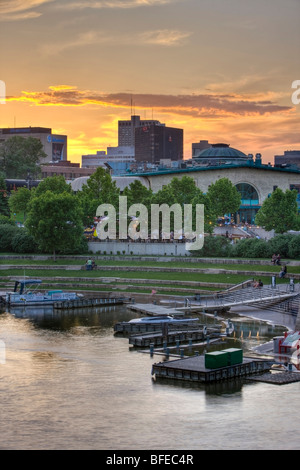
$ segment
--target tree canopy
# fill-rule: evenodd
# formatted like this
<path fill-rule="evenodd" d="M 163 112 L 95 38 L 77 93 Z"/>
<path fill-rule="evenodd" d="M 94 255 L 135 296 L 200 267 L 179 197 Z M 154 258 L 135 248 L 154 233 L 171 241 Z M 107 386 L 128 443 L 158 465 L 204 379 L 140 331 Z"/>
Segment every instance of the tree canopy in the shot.
<path fill-rule="evenodd" d="M 54 176 L 48 177 L 41 181 L 35 190 L 35 196 L 38 196 L 45 192 L 49 190 L 50 191 L 54 193 L 59 194 L 66 192 L 71 194 L 72 190 L 71 185 L 66 182 L 65 178 L 61 175 L 56 175 L 58 176 Z"/>
<path fill-rule="evenodd" d="M 17 178 L 26 179 L 30 174 L 30 177 L 35 178 L 40 174 L 40 166 L 41 160 L 47 156 L 43 150 L 43 146 L 40 140 L 32 137 L 25 138 L 20 136 L 13 136 L 1 144 L 0 149 L 0 171 L 4 174 L 6 178 Z"/>
<path fill-rule="evenodd" d="M 209 186 L 207 193 L 207 197 L 210 199 L 216 215 L 216 218 L 220 216 L 224 216 L 225 214 L 234 213 L 239 209 L 241 202 L 241 198 L 240 194 L 236 188 L 229 179 L 225 178 L 221 178 L 214 183 Z"/>
<path fill-rule="evenodd" d="M 63 252 L 71 248 L 75 251 L 82 241 L 83 230 L 81 209 L 77 202 L 76 197 L 68 192 L 56 193 L 48 190 L 38 195 L 34 195 L 31 199 L 29 205 L 29 212 L 25 224 L 29 232 L 34 238 L 41 250 L 53 253 L 54 259 L 57 252 Z"/>
<path fill-rule="evenodd" d="M 26 216 L 27 208 L 28 205 L 32 195 L 31 190 L 25 187 L 22 187 L 17 190 L 13 191 L 12 192 L 8 202 L 10 210 L 14 213 L 22 212 L 24 213 L 24 217 Z"/>
<path fill-rule="evenodd" d="M 298 213 L 297 196 L 297 190 L 287 190 L 284 192 L 278 187 L 263 203 L 255 218 L 255 223 L 264 227 L 268 231 L 274 229 L 275 233 L 281 234 L 289 230 L 296 230 L 300 228 L 300 217 Z"/>
<path fill-rule="evenodd" d="M 84 225 L 88 225 L 92 223 L 99 205 L 106 203 L 107 204 L 112 204 L 114 207 L 118 207 L 120 192 L 112 178 L 109 172 L 100 167 L 88 178 L 86 185 L 83 185 L 82 190 L 77 193 L 77 199 L 82 207 Z"/>
<path fill-rule="evenodd" d="M 0 214 L 5 216 L 9 216 L 10 213 L 9 208 L 8 201 L 8 197 L 6 185 L 4 178 L 0 176 Z"/>

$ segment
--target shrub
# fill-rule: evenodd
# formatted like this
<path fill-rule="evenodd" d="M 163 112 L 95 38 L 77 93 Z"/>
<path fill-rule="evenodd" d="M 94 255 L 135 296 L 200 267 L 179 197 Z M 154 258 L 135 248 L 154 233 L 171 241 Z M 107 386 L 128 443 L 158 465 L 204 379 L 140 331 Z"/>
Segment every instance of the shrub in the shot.
<path fill-rule="evenodd" d="M 272 256 L 273 253 L 282 255 L 280 256 L 282 257 L 288 257 L 289 255 L 289 244 L 293 239 L 294 235 L 290 234 L 280 234 L 269 240 L 268 244 L 270 256 Z"/>
<path fill-rule="evenodd" d="M 0 217 L 0 225 L 7 224 L 15 226 L 16 225 L 14 221 L 11 218 L 1 214 Z"/>
<path fill-rule="evenodd" d="M 300 235 L 293 235 L 292 239 L 289 241 L 288 246 L 288 257 L 291 258 L 300 258 Z"/>
<path fill-rule="evenodd" d="M 227 257 L 230 252 L 230 242 L 228 238 L 221 236 L 212 237 L 214 236 L 209 236 L 205 238 L 203 248 L 200 250 L 196 250 L 193 252 L 193 256 L 207 256 L 216 257 L 218 256 L 223 257 Z"/>
<path fill-rule="evenodd" d="M 233 256 L 244 258 L 265 258 L 270 256 L 269 251 L 268 244 L 265 240 L 254 238 L 248 239 L 242 239 L 237 242 L 232 248 L 231 252 Z"/>
<path fill-rule="evenodd" d="M 89 253 L 88 244 L 88 240 L 83 236 L 80 241 L 76 249 L 71 246 L 67 247 L 63 250 L 58 250 L 58 253 L 61 254 L 67 255 L 68 254 L 85 254 Z M 89 252 L 93 254 L 95 253 L 91 252 Z"/>
<path fill-rule="evenodd" d="M 17 253 L 34 253 L 38 251 L 38 248 L 33 237 L 31 236 L 25 228 L 21 229 L 18 229 L 16 233 L 14 235 L 12 239 L 12 250 Z"/>
<path fill-rule="evenodd" d="M 12 250 L 12 240 L 17 231 L 21 230 L 21 229 L 17 227 L 10 224 L 3 224 L 1 225 L 0 226 L 0 252 L 11 252 Z"/>

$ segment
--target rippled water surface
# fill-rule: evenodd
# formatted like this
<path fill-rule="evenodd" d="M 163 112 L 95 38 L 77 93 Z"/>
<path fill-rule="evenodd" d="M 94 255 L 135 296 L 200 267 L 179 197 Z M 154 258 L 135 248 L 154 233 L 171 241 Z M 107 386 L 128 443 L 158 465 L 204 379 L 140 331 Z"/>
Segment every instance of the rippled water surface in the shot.
<path fill-rule="evenodd" d="M 209 386 L 153 381 L 151 374 L 152 363 L 163 361 L 163 356 L 145 354 L 131 348 L 127 339 L 113 334 L 113 326 L 116 321 L 126 321 L 135 316 L 123 307 L 118 307 L 65 314 L 40 313 L 34 316 L 14 315 L 5 312 L 0 315 L 0 340 L 5 346 L 5 363 L 0 364 L 0 449 L 97 449 L 114 450 L 169 449 L 300 449 L 300 437 L 297 413 L 300 403 L 300 383 L 279 386 L 255 382 L 230 382 Z M 258 341 L 269 340 L 283 330 L 255 321 L 244 320 L 236 323 L 236 332 L 240 339 L 232 339 L 229 347 L 252 348 Z"/>

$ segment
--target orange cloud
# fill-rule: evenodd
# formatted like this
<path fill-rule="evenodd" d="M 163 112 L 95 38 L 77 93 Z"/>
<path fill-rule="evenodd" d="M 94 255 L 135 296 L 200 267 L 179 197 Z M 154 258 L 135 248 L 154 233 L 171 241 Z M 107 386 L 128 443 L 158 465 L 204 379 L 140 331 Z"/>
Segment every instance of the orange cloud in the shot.
<path fill-rule="evenodd" d="M 143 94 L 138 94 L 132 95 L 128 93 L 120 93 L 108 94 L 85 90 L 78 90 L 76 86 L 61 85 L 49 87 L 49 91 L 34 92 L 23 91 L 21 95 L 7 98 L 8 101 L 16 101 L 32 103 L 37 106 L 65 106 L 69 107 L 73 106 L 78 107 L 91 105 L 100 107 L 129 108 L 132 99 L 138 107 L 145 109 L 150 109 L 154 108 L 164 113 L 169 112 L 180 115 L 207 118 L 223 118 L 227 116 L 260 116 L 281 113 L 289 113 L 293 110 L 293 106 L 288 106 L 278 105 L 275 101 L 269 100 L 255 100 L 248 97 L 243 99 L 243 95 L 209 93 L 205 94 L 175 95 Z"/>

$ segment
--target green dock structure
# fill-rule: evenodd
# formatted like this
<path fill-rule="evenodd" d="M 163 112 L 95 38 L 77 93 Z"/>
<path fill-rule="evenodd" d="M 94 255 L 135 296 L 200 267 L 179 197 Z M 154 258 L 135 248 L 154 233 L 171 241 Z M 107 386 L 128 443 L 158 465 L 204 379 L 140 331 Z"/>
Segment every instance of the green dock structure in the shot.
<path fill-rule="evenodd" d="M 205 367 L 209 369 L 216 369 L 221 367 L 232 366 L 238 364 L 243 364 L 243 350 L 235 348 L 230 348 L 219 351 L 216 351 L 205 354 Z"/>
<path fill-rule="evenodd" d="M 219 366 L 215 368 L 210 368 L 206 367 L 205 359 L 205 355 L 196 356 L 156 363 L 152 365 L 152 376 L 159 378 L 202 383 L 208 383 L 246 377 L 270 371 L 273 361 L 248 357 L 243 357 L 243 361 L 241 363 L 229 365 L 220 365 L 221 363 L 225 364 L 225 361 L 228 361 L 228 353 L 225 352 L 216 360 Z"/>

